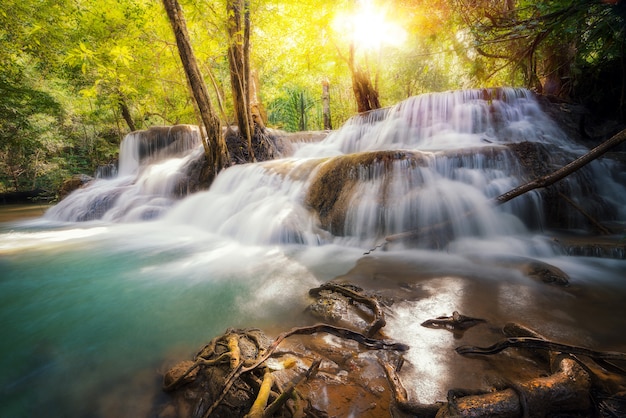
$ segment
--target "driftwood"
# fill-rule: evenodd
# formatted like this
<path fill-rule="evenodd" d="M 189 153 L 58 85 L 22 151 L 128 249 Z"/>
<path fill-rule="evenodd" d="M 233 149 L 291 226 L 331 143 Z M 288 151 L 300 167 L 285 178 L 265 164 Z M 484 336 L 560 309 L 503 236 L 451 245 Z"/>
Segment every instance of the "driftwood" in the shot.
<path fill-rule="evenodd" d="M 621 131 L 609 139 L 575 160 L 552 173 L 531 181 L 502 194 L 494 199 L 494 205 L 500 205 L 535 189 L 547 187 L 559 181 L 583 167 L 592 161 L 600 157 L 613 148 L 626 141 L 626 129 Z M 416 238 L 426 233 L 431 232 L 444 226 L 448 225 L 451 221 L 447 221 L 439 224 L 419 229 L 390 235 L 385 238 L 385 242 L 377 245 L 364 254 L 368 254 L 373 251 L 386 245 L 391 242 L 412 239 Z M 473 215 L 473 211 L 468 211 L 465 216 Z"/>

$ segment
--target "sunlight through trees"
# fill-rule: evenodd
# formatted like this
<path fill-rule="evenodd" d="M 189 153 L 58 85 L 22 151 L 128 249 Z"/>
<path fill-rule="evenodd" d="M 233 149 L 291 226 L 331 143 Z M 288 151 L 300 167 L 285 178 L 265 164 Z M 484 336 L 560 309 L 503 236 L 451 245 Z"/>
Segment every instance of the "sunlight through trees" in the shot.
<path fill-rule="evenodd" d="M 604 113 L 623 119 L 626 84 L 624 56 L 625 2 L 512 0 L 506 1 L 346 0 L 303 0 L 296 2 L 280 0 L 253 0 L 245 3 L 250 19 L 250 74 L 256 73 L 258 106 L 267 111 L 271 127 L 287 129 L 323 129 L 322 83 L 327 81 L 331 107 L 332 126 L 338 126 L 357 111 L 392 104 L 411 95 L 451 89 L 505 85 L 520 86 L 601 107 Z M 54 190 L 62 179 L 73 173 L 92 174 L 98 165 L 114 162 L 119 142 L 129 130 L 180 123 L 199 123 L 162 3 L 146 0 L 61 1 L 7 0 L 0 11 L 0 191 L 40 188 Z M 212 99 L 223 105 L 222 122 L 234 125 L 236 102 L 230 89 L 228 12 L 226 0 L 181 0 L 199 67 L 207 81 Z M 358 92 L 366 89 L 367 107 L 359 103 Z"/>

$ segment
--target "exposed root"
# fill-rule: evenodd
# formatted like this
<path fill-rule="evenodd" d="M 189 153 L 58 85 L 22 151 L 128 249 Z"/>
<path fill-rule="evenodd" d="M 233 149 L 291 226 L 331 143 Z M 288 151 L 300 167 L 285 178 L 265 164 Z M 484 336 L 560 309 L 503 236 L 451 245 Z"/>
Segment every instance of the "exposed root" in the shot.
<path fill-rule="evenodd" d="M 316 374 L 321 360 L 314 361 L 307 371 L 291 380 L 285 389 L 281 389 L 273 377 L 271 367 L 266 361 L 277 353 L 278 346 L 287 338 L 294 335 L 310 335 L 318 333 L 326 333 L 348 340 L 355 341 L 367 349 L 379 350 L 406 351 L 409 346 L 388 340 L 374 339 L 355 331 L 325 324 L 319 324 L 306 327 L 298 327 L 281 334 L 272 342 L 262 340 L 259 336 L 260 332 L 251 332 L 244 330 L 228 330 L 224 335 L 213 340 L 198 353 L 193 363 L 181 373 L 179 368 L 175 377 L 170 371 L 164 379 L 164 390 L 170 392 L 185 384 L 193 383 L 201 374 L 201 378 L 198 388 L 203 394 L 195 404 L 195 416 L 210 417 L 220 406 L 220 410 L 233 408 L 233 402 L 242 402 L 238 408 L 251 404 L 246 415 L 249 418 L 258 418 L 289 413 L 290 407 L 294 414 L 293 406 L 285 404 L 296 396 L 296 388 L 298 384 Z M 275 370 L 283 370 L 295 366 L 293 358 L 288 358 Z M 262 384 L 260 382 L 259 370 L 265 368 Z M 252 392 L 257 394 L 254 403 L 250 397 Z M 206 385 L 210 385 L 212 388 L 208 393 Z M 216 374 L 216 368 L 222 371 Z M 223 411 L 218 414 L 223 417 Z"/>
<path fill-rule="evenodd" d="M 456 338 L 460 338 L 463 332 L 468 329 L 481 323 L 485 323 L 486 321 L 480 318 L 475 318 L 460 314 L 458 311 L 454 311 L 451 317 L 443 316 L 438 317 L 435 319 L 430 319 L 423 322 L 421 326 L 434 329 L 445 329 L 453 332 Z"/>
<path fill-rule="evenodd" d="M 465 346 L 460 346 L 456 348 L 457 353 L 464 355 L 489 355 L 498 353 L 508 348 L 526 348 L 559 352 L 585 356 L 595 360 L 614 361 L 626 361 L 626 353 L 607 351 L 598 351 L 587 348 L 554 342 L 538 338 L 528 337 L 511 337 L 487 347 Z M 614 365 L 615 369 L 626 373 L 618 367 Z"/>
<path fill-rule="evenodd" d="M 393 393 L 394 401 L 398 408 L 404 412 L 412 414 L 422 418 L 434 418 L 439 410 L 443 405 L 442 403 L 428 404 L 423 404 L 416 402 L 411 402 L 408 398 L 407 392 L 397 374 L 397 370 L 388 362 L 379 358 L 379 363 L 384 370 L 391 389 Z"/>
<path fill-rule="evenodd" d="M 483 394 L 462 396 L 460 398 L 456 392 L 450 392 L 448 399 L 448 403 L 437 416 L 438 418 L 451 417 L 477 417 L 488 416 L 509 417 L 532 416 L 547 416 L 553 412 L 562 412 L 571 411 L 584 412 L 590 408 L 589 391 L 591 387 L 591 378 L 577 361 L 568 356 L 562 356 L 557 371 L 553 374 L 547 377 L 536 378 L 507 389 Z"/>
<path fill-rule="evenodd" d="M 230 354 L 230 365 L 231 369 L 236 369 L 241 362 L 241 352 L 239 346 L 239 337 L 235 334 L 231 334 L 227 336 L 227 342 Z"/>
<path fill-rule="evenodd" d="M 372 312 L 374 316 L 374 320 L 369 325 L 366 335 L 368 337 L 372 337 L 382 328 L 386 325 L 386 322 L 383 310 L 379 302 L 376 298 L 366 296 L 361 293 L 361 289 L 352 286 L 333 283 L 325 283 L 319 287 L 310 290 L 309 293 L 312 296 L 319 296 L 321 291 L 326 290 L 344 295 L 354 302 L 360 303 L 368 307 Z"/>
<path fill-rule="evenodd" d="M 267 368 L 261 385 L 257 395 L 257 397 L 251 408 L 249 412 L 244 418 L 262 418 L 264 415 L 264 411 L 268 401 L 273 383 L 273 379 L 272 374 L 269 368 Z"/>
<path fill-rule="evenodd" d="M 292 380 L 286 388 L 282 390 L 281 395 L 265 409 L 263 416 L 264 418 L 268 418 L 273 416 L 289 399 L 293 397 L 296 388 L 303 380 L 307 380 L 316 374 L 322 361 L 318 359 L 310 367 L 305 374 L 297 376 L 294 380 Z"/>

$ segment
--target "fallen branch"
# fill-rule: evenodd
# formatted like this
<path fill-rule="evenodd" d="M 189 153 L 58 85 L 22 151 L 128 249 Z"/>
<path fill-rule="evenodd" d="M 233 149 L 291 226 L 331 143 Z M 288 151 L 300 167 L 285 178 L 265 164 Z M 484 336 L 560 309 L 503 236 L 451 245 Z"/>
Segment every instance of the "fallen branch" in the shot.
<path fill-rule="evenodd" d="M 553 184 L 561 180 L 604 154 L 613 148 L 619 145 L 626 140 L 626 129 L 621 131 L 608 140 L 599 145 L 580 157 L 549 175 L 544 176 L 513 189 L 499 196 L 495 199 L 498 204 L 502 204 L 530 191 L 539 188 L 543 188 Z"/>
<path fill-rule="evenodd" d="M 612 232 L 593 217 L 588 213 L 579 205 L 561 192 L 558 192 L 558 195 L 575 209 L 582 215 L 602 234 L 606 235 L 610 235 Z"/>

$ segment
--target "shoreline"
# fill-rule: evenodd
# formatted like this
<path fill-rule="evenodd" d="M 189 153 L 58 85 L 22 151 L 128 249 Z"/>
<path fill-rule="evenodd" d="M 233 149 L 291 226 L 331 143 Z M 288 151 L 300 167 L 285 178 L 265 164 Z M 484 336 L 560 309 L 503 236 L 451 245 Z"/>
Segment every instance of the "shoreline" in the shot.
<path fill-rule="evenodd" d="M 0 223 L 24 220 L 36 218 L 43 216 L 47 209 L 51 207 L 51 204 L 33 203 L 25 204 L 8 204 L 0 205 Z"/>

